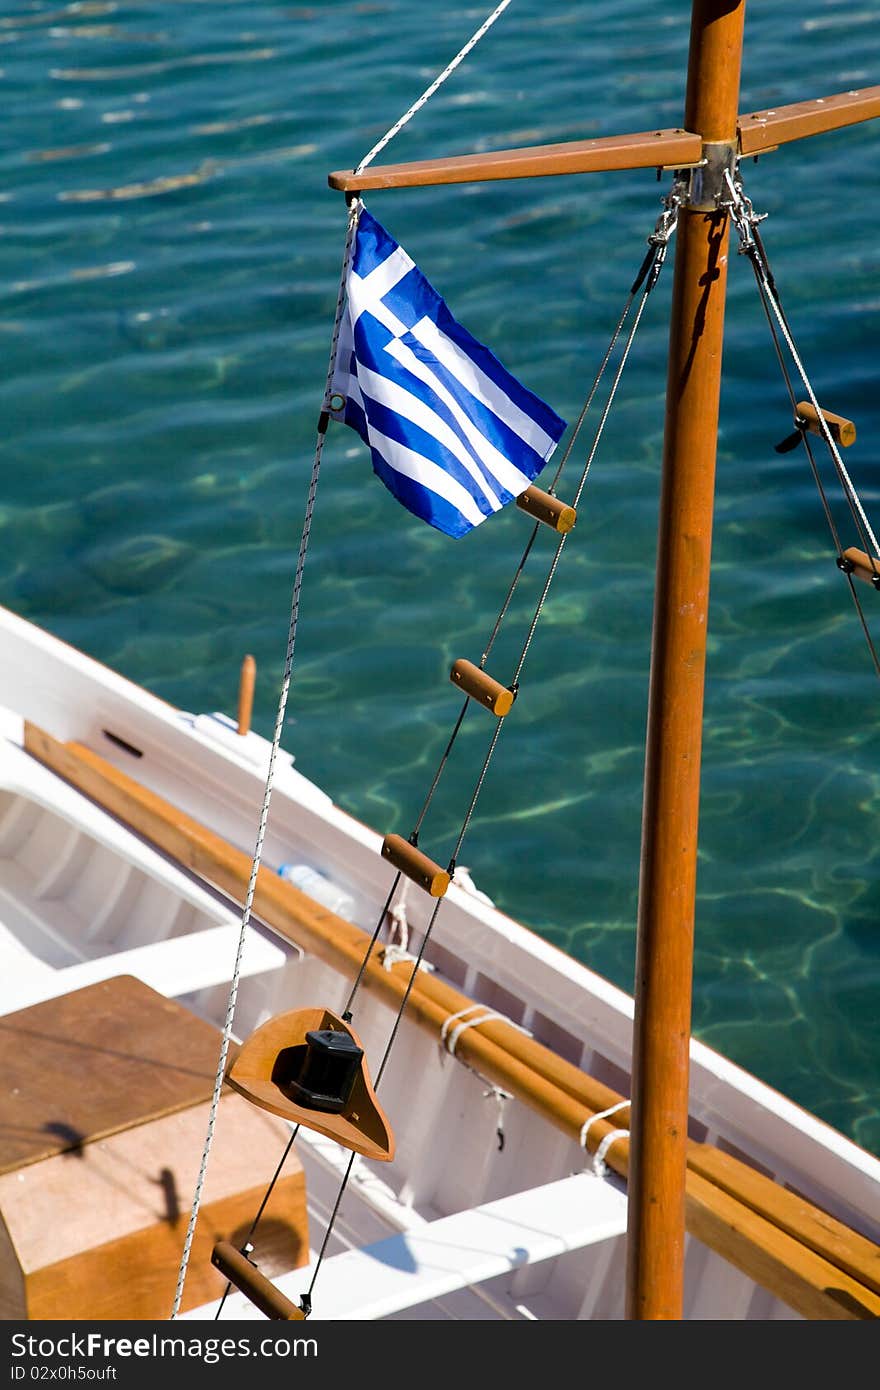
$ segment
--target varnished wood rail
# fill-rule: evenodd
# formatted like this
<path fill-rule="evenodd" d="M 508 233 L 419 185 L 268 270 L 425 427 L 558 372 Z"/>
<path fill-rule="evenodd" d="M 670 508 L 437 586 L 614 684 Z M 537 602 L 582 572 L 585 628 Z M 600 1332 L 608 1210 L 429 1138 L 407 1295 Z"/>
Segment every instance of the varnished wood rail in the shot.
<path fill-rule="evenodd" d="M 680 129 L 655 131 L 441 158 L 395 165 L 374 165 L 362 172 L 336 171 L 327 176 L 330 187 L 345 191 L 362 191 L 381 188 L 424 186 L 600 171 L 671 166 L 679 167 L 700 161 L 703 146 L 699 135 Z"/>
<path fill-rule="evenodd" d="M 327 178 L 331 188 L 348 192 L 390 188 L 413 187 L 643 168 L 685 168 L 701 162 L 703 138 L 700 134 L 680 128 L 644 132 L 438 158 L 390 165 L 373 165 L 359 173 L 353 170 L 333 171 Z M 880 85 L 739 115 L 737 122 L 737 138 L 741 156 L 759 156 L 793 141 L 852 125 L 880 115 Z"/>
<path fill-rule="evenodd" d="M 820 1209 L 731 1156 L 703 1143 L 688 1145 L 687 1222 L 689 1231 L 808 1319 L 871 1319 L 880 1317 L 880 1248 Z M 166 853 L 237 900 L 244 898 L 251 868 L 251 857 L 131 778 L 84 745 L 61 742 L 27 722 L 24 741 L 28 752 Z M 460 1037 L 455 1055 L 515 1096 L 576 1141 L 587 1119 L 622 1100 L 621 1096 L 501 1019 L 469 1027 Z M 253 914 L 281 936 L 354 978 L 362 962 L 367 938 L 361 929 L 334 915 L 271 870 L 260 869 L 253 905 Z M 412 988 L 406 1016 L 438 1038 L 448 1018 L 474 1002 L 433 975 L 420 975 Z M 381 947 L 367 965 L 362 986 L 383 997 L 390 1006 L 398 1008 L 411 974 L 411 964 L 399 961 L 386 971 Z M 592 1152 L 610 1131 L 626 1125 L 626 1111 L 591 1124 L 587 1141 Z M 625 1136 L 613 1142 L 605 1157 L 609 1166 L 626 1177 L 630 1144 Z"/>
<path fill-rule="evenodd" d="M 755 156 L 789 142 L 849 126 L 880 115 L 880 86 L 872 86 L 741 115 L 738 119 L 739 148 L 742 155 Z"/>

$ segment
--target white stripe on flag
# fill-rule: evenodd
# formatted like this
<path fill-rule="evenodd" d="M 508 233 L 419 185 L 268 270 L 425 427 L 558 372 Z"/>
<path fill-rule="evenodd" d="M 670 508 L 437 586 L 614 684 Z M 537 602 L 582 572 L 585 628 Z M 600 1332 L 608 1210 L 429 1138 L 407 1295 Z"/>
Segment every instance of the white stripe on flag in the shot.
<path fill-rule="evenodd" d="M 530 485 L 531 479 L 514 466 L 480 430 L 468 416 L 438 376 L 408 347 L 397 338 L 387 345 L 386 350 L 411 372 L 425 382 L 441 401 L 448 407 L 486 467 L 504 489 L 514 498 Z"/>
<path fill-rule="evenodd" d="M 500 499 L 492 489 L 485 476 L 460 438 L 438 414 L 424 401 L 390 379 L 377 374 L 361 363 L 358 369 L 358 380 L 370 397 L 384 405 L 393 413 L 405 421 L 409 421 L 423 430 L 454 455 L 471 476 L 494 508 L 500 506 Z"/>
<path fill-rule="evenodd" d="M 555 447 L 555 443 L 532 417 L 525 412 L 457 345 L 443 333 L 431 319 L 423 316 L 410 331 L 465 388 L 511 428 L 543 458 Z"/>
<path fill-rule="evenodd" d="M 440 466 L 414 451 L 381 433 L 367 420 L 371 445 L 394 470 L 411 479 L 448 502 L 459 511 L 473 527 L 485 519 L 485 515 L 477 506 L 470 494 Z M 500 504 L 496 501 L 493 510 L 500 510 Z"/>
<path fill-rule="evenodd" d="M 348 287 L 349 313 L 353 330 L 363 313 L 367 312 L 397 338 L 407 332 L 407 327 L 380 298 L 376 299 L 364 291 L 365 281 L 351 271 L 349 278 Z"/>
<path fill-rule="evenodd" d="M 399 322 L 384 303 L 384 296 L 414 267 L 414 263 L 399 245 L 388 257 L 365 276 L 361 278 L 355 271 L 350 272 L 349 280 L 355 282 L 356 299 L 360 307 L 354 321 L 364 309 L 369 309 L 377 317 L 382 318 L 378 311 L 379 305 L 398 326 L 394 331 L 399 333 L 406 331 L 406 326 Z"/>

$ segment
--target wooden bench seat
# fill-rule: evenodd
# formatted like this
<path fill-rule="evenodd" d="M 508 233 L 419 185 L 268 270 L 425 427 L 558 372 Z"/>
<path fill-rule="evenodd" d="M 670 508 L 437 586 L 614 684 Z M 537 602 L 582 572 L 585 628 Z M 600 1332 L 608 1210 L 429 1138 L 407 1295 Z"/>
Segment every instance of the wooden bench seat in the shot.
<path fill-rule="evenodd" d="M 170 1314 L 206 1130 L 219 1053 L 220 1031 L 131 976 L 103 981 L 0 1018 L 0 1065 L 5 1083 L 0 1090 L 0 1318 L 8 1320 L 166 1320 Z M 209 1260 L 218 1238 L 240 1243 L 249 1229 L 289 1136 L 290 1126 L 228 1092 L 220 1100 L 210 1163 L 181 1307 L 192 1308 L 223 1294 L 224 1282 Z M 294 1268 L 309 1256 L 304 1172 L 293 1153 L 271 1195 L 258 1233 L 256 1254 L 267 1273 Z"/>

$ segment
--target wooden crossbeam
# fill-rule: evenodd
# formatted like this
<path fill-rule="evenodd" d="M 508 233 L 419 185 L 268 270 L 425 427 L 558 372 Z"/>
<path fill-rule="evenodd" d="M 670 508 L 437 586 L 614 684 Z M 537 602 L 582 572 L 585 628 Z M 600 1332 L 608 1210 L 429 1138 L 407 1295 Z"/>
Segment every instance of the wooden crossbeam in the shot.
<path fill-rule="evenodd" d="M 331 188 L 347 191 L 463 183 L 635 168 L 678 167 L 699 162 L 702 154 L 702 143 L 699 135 L 683 130 L 660 130 L 648 132 L 442 158 L 405 164 L 372 166 L 358 175 L 352 171 L 337 171 L 328 176 Z"/>
<path fill-rule="evenodd" d="M 739 145 L 742 155 L 756 155 L 785 143 L 849 126 L 880 115 L 880 85 L 756 112 L 738 118 Z"/>
<path fill-rule="evenodd" d="M 653 131 L 396 164 L 372 166 L 357 175 L 354 171 L 335 171 L 328 176 L 329 186 L 346 192 L 424 186 L 654 167 L 681 168 L 699 163 L 702 155 L 702 136 L 681 128 Z M 861 122 L 880 115 L 880 85 L 740 115 L 736 124 L 741 155 L 758 155 L 792 141 Z"/>

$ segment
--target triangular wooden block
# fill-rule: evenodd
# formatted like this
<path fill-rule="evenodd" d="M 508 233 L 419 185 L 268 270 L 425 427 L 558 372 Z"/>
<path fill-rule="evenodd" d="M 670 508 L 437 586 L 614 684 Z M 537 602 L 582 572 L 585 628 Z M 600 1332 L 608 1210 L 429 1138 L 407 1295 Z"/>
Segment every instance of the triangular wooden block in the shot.
<path fill-rule="evenodd" d="M 390 1125 L 378 1102 L 367 1073 L 365 1057 L 361 1059 L 350 1095 L 340 1114 L 302 1104 L 293 1099 L 285 1062 L 296 1048 L 306 1049 L 306 1033 L 329 1030 L 346 1034 L 359 1049 L 363 1046 L 350 1025 L 326 1008 L 290 1011 L 266 1022 L 243 1043 L 238 1056 L 227 1071 L 226 1082 L 253 1104 L 331 1138 L 346 1148 L 378 1161 L 392 1161 L 395 1145 Z"/>

